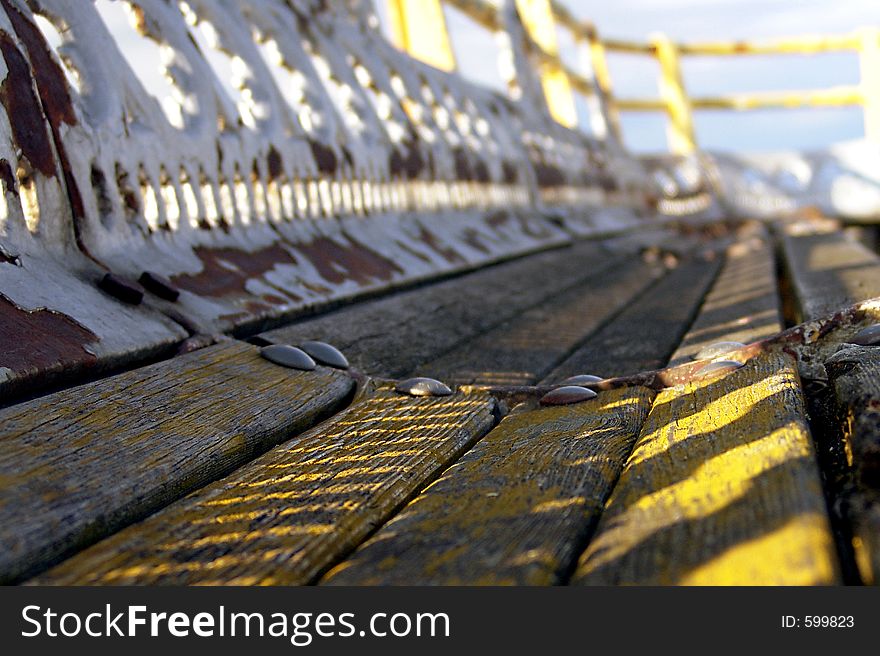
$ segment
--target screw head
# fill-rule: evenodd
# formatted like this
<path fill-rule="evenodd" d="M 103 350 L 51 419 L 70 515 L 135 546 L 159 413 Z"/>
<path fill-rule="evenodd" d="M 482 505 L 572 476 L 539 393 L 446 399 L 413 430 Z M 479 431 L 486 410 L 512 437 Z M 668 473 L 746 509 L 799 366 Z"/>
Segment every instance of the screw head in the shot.
<path fill-rule="evenodd" d="M 144 289 L 137 283 L 111 273 L 106 273 L 98 282 L 98 287 L 108 294 L 125 303 L 133 305 L 137 305 L 142 302 L 144 295 Z"/>
<path fill-rule="evenodd" d="M 333 346 L 324 342 L 318 341 L 307 341 L 300 344 L 300 348 L 316 361 L 322 364 L 339 369 L 348 369 L 350 365 L 344 354 Z"/>
<path fill-rule="evenodd" d="M 857 333 L 851 338 L 847 340 L 849 343 L 861 346 L 872 346 L 880 344 L 880 324 L 873 324 L 863 329 Z"/>
<path fill-rule="evenodd" d="M 317 367 L 315 361 L 306 353 L 302 350 L 293 346 L 285 344 L 273 344 L 261 348 L 260 353 L 262 357 L 278 365 L 290 368 L 307 371 L 313 370 Z"/>
<path fill-rule="evenodd" d="M 139 282 L 144 288 L 160 298 L 173 302 L 177 300 L 180 294 L 180 290 L 166 277 L 156 273 L 148 271 L 144 271 L 140 277 Z"/>
<path fill-rule="evenodd" d="M 735 341 L 722 341 L 705 346 L 693 356 L 695 360 L 714 359 L 732 351 L 742 348 L 746 345 Z"/>
<path fill-rule="evenodd" d="M 582 374 L 573 376 L 561 381 L 560 385 L 565 386 L 582 386 L 594 384 L 604 380 L 602 377 L 586 374 Z"/>
<path fill-rule="evenodd" d="M 566 405 L 580 403 L 595 398 L 599 395 L 594 391 L 590 389 L 576 385 L 568 385 L 551 390 L 540 399 L 540 404 L 546 406 Z"/>
<path fill-rule="evenodd" d="M 452 391 L 447 385 L 435 379 L 424 377 L 415 377 L 399 382 L 395 387 L 395 391 L 412 396 L 434 396 L 438 397 L 451 395 Z"/>
<path fill-rule="evenodd" d="M 730 360 L 717 360 L 709 363 L 698 370 L 695 376 L 695 380 L 709 380 L 721 377 L 744 366 L 743 363 Z"/>

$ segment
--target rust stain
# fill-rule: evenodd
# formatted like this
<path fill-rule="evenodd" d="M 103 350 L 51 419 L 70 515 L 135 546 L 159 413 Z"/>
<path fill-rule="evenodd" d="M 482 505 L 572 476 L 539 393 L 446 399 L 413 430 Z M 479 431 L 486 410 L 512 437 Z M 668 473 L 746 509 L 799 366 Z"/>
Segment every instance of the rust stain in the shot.
<path fill-rule="evenodd" d="M 460 254 L 450 247 L 444 247 L 440 242 L 435 235 L 422 225 L 418 223 L 420 230 L 416 238 L 419 242 L 423 243 L 436 253 L 445 259 L 449 263 L 462 263 L 466 261 Z"/>
<path fill-rule="evenodd" d="M 0 341 L 3 345 L 0 355 L 0 366 L 21 374 L 74 366 L 91 366 L 97 362 L 96 356 L 85 347 L 90 344 L 99 343 L 100 337 L 67 315 L 53 310 L 42 308 L 31 310 L 22 309 L 0 293 Z"/>
<path fill-rule="evenodd" d="M 308 139 L 317 167 L 322 173 L 332 175 L 336 171 L 338 164 L 338 159 L 333 149 L 313 139 Z"/>
<path fill-rule="evenodd" d="M 3 5 L 17 35 L 27 50 L 33 69 L 33 73 L 44 109 L 53 127 L 57 129 L 61 122 L 71 125 L 77 125 L 77 120 L 73 107 L 64 72 L 51 53 L 50 49 L 38 27 L 12 6 L 9 0 L 2 0 Z"/>
<path fill-rule="evenodd" d="M 402 274 L 403 270 L 396 264 L 343 233 L 346 243 L 343 244 L 326 237 L 319 237 L 309 242 L 301 242 L 294 244 L 295 248 L 307 258 L 318 271 L 322 278 L 332 284 L 339 284 L 351 280 L 362 286 L 377 280 L 389 281 L 397 274 Z"/>
<path fill-rule="evenodd" d="M 493 229 L 498 229 L 510 221 L 511 215 L 504 210 L 500 210 L 487 215 L 484 220 L 485 220 L 486 225 Z"/>
<path fill-rule="evenodd" d="M 53 177 L 56 171 L 51 138 L 43 115 L 40 110 L 40 103 L 35 94 L 29 67 L 27 62 L 7 33 L 0 31 L 0 47 L 8 69 L 7 75 L 0 87 L 0 99 L 5 107 L 9 117 L 14 140 L 31 166 L 48 177 Z"/>
<path fill-rule="evenodd" d="M 424 262 L 428 263 L 432 262 L 431 258 L 422 252 L 412 247 L 404 241 L 399 240 L 395 240 L 395 244 L 403 250 L 411 255 Z"/>
<path fill-rule="evenodd" d="M 518 180 L 519 176 L 519 172 L 516 164 L 506 160 L 501 163 L 502 169 L 502 173 L 504 184 L 515 184 Z"/>
<path fill-rule="evenodd" d="M 250 280 L 261 276 L 272 269 L 278 264 L 297 264 L 296 260 L 290 252 L 277 244 L 252 252 L 231 248 L 218 248 L 196 247 L 193 251 L 203 263 L 203 270 L 196 274 L 178 274 L 171 278 L 173 284 L 198 295 L 218 298 L 237 295 L 249 295 L 245 284 Z M 269 307 L 261 304 L 261 311 Z"/>
<path fill-rule="evenodd" d="M 270 146 L 267 156 L 268 172 L 268 178 L 270 182 L 274 181 L 282 177 L 283 173 L 283 167 L 281 155 L 279 153 L 273 146 Z"/>
<path fill-rule="evenodd" d="M 481 240 L 480 234 L 474 228 L 468 227 L 462 233 L 462 241 L 469 245 L 473 248 L 485 254 L 489 254 L 491 251 Z"/>

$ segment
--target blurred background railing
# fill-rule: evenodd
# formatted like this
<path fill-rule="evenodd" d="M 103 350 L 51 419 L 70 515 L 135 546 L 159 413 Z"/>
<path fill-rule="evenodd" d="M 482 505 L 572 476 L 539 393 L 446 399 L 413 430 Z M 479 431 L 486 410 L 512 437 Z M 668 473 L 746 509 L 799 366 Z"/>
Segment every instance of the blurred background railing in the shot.
<path fill-rule="evenodd" d="M 514 0 L 530 40 L 529 49 L 537 57 L 545 97 L 553 118 L 567 127 L 578 127 L 575 97 L 579 96 L 588 108 L 590 128 L 594 135 L 623 141 L 620 117 L 623 112 L 657 112 L 666 116 L 668 150 L 676 154 L 690 154 L 699 148 L 694 127 L 694 112 L 704 110 L 748 111 L 752 110 L 818 108 L 855 106 L 863 109 L 865 137 L 880 141 L 880 27 L 866 26 L 848 34 L 815 36 L 805 35 L 762 42 L 743 40 L 681 43 L 658 33 L 645 42 L 602 37 L 591 23 L 578 18 L 557 0 Z M 855 52 L 859 57 L 860 83 L 815 89 L 735 93 L 691 97 L 682 76 L 682 57 L 746 57 L 758 55 L 812 55 L 835 52 Z M 442 6 L 452 6 L 495 34 L 505 29 L 497 5 L 487 0 L 377 0 L 386 4 L 391 35 L 395 44 L 413 56 L 448 72 L 457 68 Z M 621 53 L 654 59 L 659 66 L 658 97 L 617 97 L 607 62 L 607 53 Z M 560 57 L 559 31 L 566 31 L 580 53 L 576 67 Z"/>

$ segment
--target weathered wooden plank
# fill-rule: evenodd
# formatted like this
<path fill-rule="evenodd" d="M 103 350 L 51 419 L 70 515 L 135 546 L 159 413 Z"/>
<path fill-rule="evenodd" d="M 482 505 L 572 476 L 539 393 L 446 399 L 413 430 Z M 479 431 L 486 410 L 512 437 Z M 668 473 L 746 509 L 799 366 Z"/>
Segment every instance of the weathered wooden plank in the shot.
<path fill-rule="evenodd" d="M 581 559 L 573 582 L 580 584 L 828 584 L 840 582 L 835 549 L 794 361 L 786 354 L 766 354 L 752 360 L 744 367 L 714 382 L 698 382 L 664 390 L 656 398 L 634 450 L 607 505 L 592 542 Z"/>
<path fill-rule="evenodd" d="M 705 298 L 699 314 L 671 359 L 671 364 L 676 365 L 690 360 L 702 348 L 718 341 L 732 341 L 748 343 L 771 336 L 783 329 L 778 292 L 773 250 L 764 233 L 738 242 L 728 249 L 724 264 L 712 288 Z"/>
<path fill-rule="evenodd" d="M 399 378 L 410 374 L 420 365 L 453 348 L 458 344 L 585 280 L 618 261 L 621 255 L 610 252 L 596 242 L 581 242 L 568 247 L 505 263 L 463 276 L 341 309 L 337 311 L 262 334 L 262 338 L 275 342 L 296 343 L 303 340 L 316 339 L 330 342 L 345 352 L 353 366 L 372 375 Z"/>
<path fill-rule="evenodd" d="M 547 376 L 547 382 L 560 380 L 575 374 L 588 373 L 607 377 L 625 375 L 664 366 L 687 330 L 720 266 L 717 260 L 708 261 L 701 258 L 683 262 L 666 276 L 632 300 L 628 306 Z"/>
<path fill-rule="evenodd" d="M 645 264 L 639 257 L 633 257 L 595 275 L 571 289 L 480 335 L 415 370 L 418 375 L 431 376 L 452 384 L 527 385 L 539 380 L 611 316 L 665 272 L 662 267 Z"/>
<path fill-rule="evenodd" d="M 876 585 L 880 582 L 880 351 L 875 347 L 861 347 L 851 346 L 835 354 L 825 365 L 835 393 L 839 414 L 843 422 L 846 458 L 851 469 L 852 489 L 846 492 L 846 514 L 850 524 L 854 555 L 860 578 L 865 584 Z"/>
<path fill-rule="evenodd" d="M 849 239 L 839 231 L 815 234 L 781 235 L 786 266 L 798 304 L 798 322 L 817 318 L 857 302 L 880 295 L 880 257 L 860 244 Z"/>
<path fill-rule="evenodd" d="M 548 408 L 510 415 L 352 556 L 330 572 L 323 582 L 334 584 L 551 584 L 559 582 L 574 562 L 595 523 L 633 445 L 653 397 L 651 390 L 633 387 L 601 393 L 598 399 L 577 405 Z"/>
<path fill-rule="evenodd" d="M 494 400 L 474 395 L 431 398 L 402 396 L 386 390 L 360 401 L 321 426 L 283 444 L 230 475 L 97 544 L 41 576 L 38 582 L 65 584 L 300 584 L 309 582 L 353 548 L 494 425 Z"/>
<path fill-rule="evenodd" d="M 228 472 L 338 408 L 353 391 L 354 382 L 347 374 L 323 368 L 304 373 L 278 366 L 260 358 L 257 347 L 231 341 L 167 361 L 18 405 L 0 413 L 0 579 L 11 582 L 42 568 Z"/>

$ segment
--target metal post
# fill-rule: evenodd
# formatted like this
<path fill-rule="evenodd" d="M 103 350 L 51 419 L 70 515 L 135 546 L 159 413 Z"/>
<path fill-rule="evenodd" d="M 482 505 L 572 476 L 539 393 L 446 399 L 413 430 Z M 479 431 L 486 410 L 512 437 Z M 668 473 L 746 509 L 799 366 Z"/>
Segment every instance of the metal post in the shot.
<path fill-rule="evenodd" d="M 669 121 L 667 133 L 670 150 L 678 154 L 690 154 L 696 150 L 696 142 L 692 116 L 692 106 L 684 87 L 677 46 L 663 34 L 656 34 L 651 40 L 655 55 L 660 66 L 660 93 L 666 104 Z"/>
<path fill-rule="evenodd" d="M 541 67 L 541 80 L 548 107 L 552 116 L 557 122 L 570 128 L 576 128 L 578 123 L 574 98 L 568 77 L 561 66 L 547 63 Z M 552 10 L 550 0 L 516 0 L 517 10 L 529 36 L 544 52 L 553 57 L 559 57 L 555 20 Z"/>
<path fill-rule="evenodd" d="M 456 63 L 449 38 L 441 0 L 387 0 L 388 11 L 393 41 L 398 47 L 417 59 L 444 71 L 455 71 Z"/>
<path fill-rule="evenodd" d="M 619 112 L 613 98 L 611 78 L 608 68 L 605 48 L 595 28 L 592 24 L 585 25 L 586 46 L 596 91 L 595 100 L 591 104 L 591 122 L 594 133 L 600 138 L 610 137 L 618 143 L 622 145 L 622 135 Z M 585 62 L 583 69 L 588 68 Z"/>

